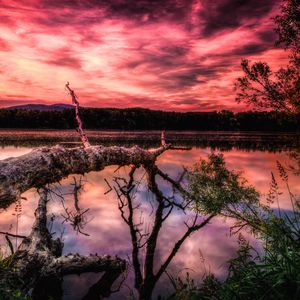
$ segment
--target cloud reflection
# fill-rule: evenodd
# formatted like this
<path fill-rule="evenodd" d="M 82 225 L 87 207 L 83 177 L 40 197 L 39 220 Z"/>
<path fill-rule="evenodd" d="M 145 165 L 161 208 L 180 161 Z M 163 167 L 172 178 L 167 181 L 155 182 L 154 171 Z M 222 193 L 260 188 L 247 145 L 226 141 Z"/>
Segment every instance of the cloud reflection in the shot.
<path fill-rule="evenodd" d="M 79 197 L 79 204 L 82 209 L 90 209 L 87 215 L 88 223 L 83 231 L 88 232 L 91 236 L 77 235 L 69 224 L 61 224 L 63 220 L 61 216 L 63 209 L 59 198 L 54 197 L 49 206 L 49 215 L 53 214 L 57 215 L 52 230 L 58 236 L 64 231 L 63 235 L 65 244 L 64 253 L 77 252 L 86 255 L 93 253 L 116 255 L 126 258 L 131 254 L 131 247 L 129 231 L 127 226 L 123 221 L 120 216 L 115 195 L 111 193 L 103 195 L 108 188 L 104 181 L 104 177 L 110 182 L 116 168 L 112 166 L 107 168 L 100 172 L 92 172 L 86 175 L 86 183 Z M 170 266 L 169 270 L 173 275 L 182 274 L 188 269 L 192 276 L 199 279 L 204 273 L 209 271 L 215 273 L 220 279 L 226 275 L 226 262 L 234 254 L 237 247 L 236 237 L 229 237 L 229 228 L 232 222 L 217 218 L 206 227 L 193 235 L 186 242 L 176 256 Z M 246 152 L 238 150 L 232 150 L 224 153 L 226 163 L 230 169 L 241 170 L 246 178 L 263 194 L 267 193 L 270 180 L 270 171 L 277 173 L 276 168 L 276 159 L 284 163 L 288 161 L 286 154 L 282 153 L 254 152 Z M 175 177 L 183 166 L 189 166 L 198 161 L 200 157 L 206 158 L 210 150 L 206 149 L 194 148 L 190 151 L 168 151 L 159 158 L 158 163 L 163 170 Z M 185 229 L 183 223 L 190 215 L 185 216 L 175 211 L 166 223 L 160 235 L 156 260 L 157 267 L 164 260 L 174 244 Z M 28 200 L 22 202 L 22 214 L 19 220 L 19 234 L 29 234 L 33 221 L 33 215 L 37 201 L 37 193 L 31 190 L 24 194 Z M 66 295 L 66 299 L 77 299 L 87 288 L 87 281 L 95 280 L 95 276 L 91 273 L 78 278 L 72 276 L 67 278 L 65 282 L 69 295 Z M 15 232 L 16 217 L 12 215 L 14 211 L 14 204 L 6 210 L 1 212 L 0 228 L 4 231 L 9 230 L 10 224 L 14 225 L 11 232 Z M 62 181 L 58 188 L 63 194 L 68 194 L 65 199 L 67 206 L 71 209 L 75 209 L 71 193 L 73 179 L 71 175 Z M 17 148 L 5 147 L 0 151 L 2 159 L 9 156 L 16 156 L 28 152 L 28 148 Z M 144 211 L 145 225 L 151 224 L 151 217 L 148 216 L 150 209 L 148 204 L 151 199 L 145 197 L 147 191 L 141 191 L 140 200 L 144 203 L 142 207 Z M 155 293 L 170 291 L 168 279 L 163 277 Z M 282 195 L 280 205 L 282 209 L 290 209 L 290 204 L 286 194 Z M 297 178 L 291 176 L 291 185 L 295 194 L 300 194 L 300 188 L 297 184 Z M 124 287 L 119 294 L 115 295 L 115 299 L 123 299 L 128 292 Z M 118 171 L 121 177 L 127 173 L 123 168 Z M 256 243 L 252 237 L 248 236 L 252 243 Z M 1 236 L 1 245 L 6 244 Z M 128 281 L 132 280 L 132 274 L 130 274 Z M 138 175 L 142 176 L 143 170 Z"/>

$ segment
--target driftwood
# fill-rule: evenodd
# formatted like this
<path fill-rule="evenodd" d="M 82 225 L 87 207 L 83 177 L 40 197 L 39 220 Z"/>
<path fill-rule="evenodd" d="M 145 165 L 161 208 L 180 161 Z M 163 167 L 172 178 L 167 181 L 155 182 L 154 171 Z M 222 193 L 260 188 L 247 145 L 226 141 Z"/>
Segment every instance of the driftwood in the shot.
<path fill-rule="evenodd" d="M 112 284 L 126 268 L 126 262 L 118 257 L 112 257 L 108 255 L 98 256 L 99 255 L 82 256 L 78 254 L 70 254 L 66 256 L 62 256 L 63 242 L 59 239 L 53 240 L 51 235 L 47 228 L 47 214 L 48 190 L 44 188 L 40 192 L 40 197 L 38 206 L 35 212 L 35 222 L 32 228 L 30 235 L 24 239 L 12 257 L 8 257 L 6 261 L 11 261 L 9 269 L 0 273 L 0 280 L 1 286 L 5 286 L 8 294 L 16 286 L 24 292 L 27 292 L 33 288 L 33 299 L 48 299 L 49 293 L 53 299 L 59 299 L 61 295 L 61 283 L 63 275 L 74 274 L 79 274 L 87 272 L 105 272 L 98 284 L 102 288 L 97 290 L 99 300 L 103 296 L 109 295 Z M 89 299 L 88 295 L 92 292 L 89 292 L 85 299 Z"/>
<path fill-rule="evenodd" d="M 96 146 L 92 146 L 85 148 L 80 147 L 72 148 L 65 148 L 61 146 L 57 146 L 49 148 L 40 148 L 22 156 L 15 158 L 10 158 L 0 161 L 0 207 L 6 207 L 16 200 L 24 192 L 31 188 L 42 188 L 47 184 L 57 182 L 71 174 L 82 174 L 103 169 L 107 166 L 114 165 L 122 166 L 123 165 L 134 165 L 147 164 L 153 162 L 162 153 L 168 149 L 172 149 L 171 145 L 165 145 L 161 147 L 153 150 L 146 150 L 136 146 L 131 148 L 127 148 L 115 146 L 111 147 Z"/>

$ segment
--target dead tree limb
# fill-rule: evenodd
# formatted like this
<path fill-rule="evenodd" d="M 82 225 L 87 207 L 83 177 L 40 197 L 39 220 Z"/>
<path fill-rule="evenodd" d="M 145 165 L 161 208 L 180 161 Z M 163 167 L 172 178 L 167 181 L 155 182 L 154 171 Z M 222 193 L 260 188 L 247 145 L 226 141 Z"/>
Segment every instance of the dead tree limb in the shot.
<path fill-rule="evenodd" d="M 92 171 L 99 171 L 110 165 L 137 165 L 146 164 L 155 161 L 158 156 L 165 151 L 172 148 L 170 144 L 153 150 L 146 150 L 136 146 L 129 148 L 115 146 L 109 147 L 97 146 L 93 146 L 85 148 L 78 147 L 74 148 L 66 148 L 59 146 L 48 148 L 39 148 L 27 154 L 14 158 L 10 158 L 0 161 L 0 203 L 1 207 L 6 207 L 18 198 L 24 192 L 31 188 L 40 188 L 49 183 L 57 182 L 71 174 L 83 174 Z"/>
<path fill-rule="evenodd" d="M 77 130 L 81 139 L 82 143 L 84 146 L 85 147 L 90 147 L 90 144 L 86 135 L 83 129 L 83 125 L 79 114 L 79 104 L 77 96 L 73 90 L 69 87 L 69 82 L 67 82 L 67 83 L 65 86 L 71 96 L 72 100 L 72 102 L 75 106 L 75 115 L 78 126 L 78 128 Z"/>
<path fill-rule="evenodd" d="M 8 295 L 12 289 L 17 286 L 21 290 L 25 292 L 43 283 L 47 283 L 47 279 L 59 279 L 68 274 L 79 274 L 87 272 L 113 272 L 115 280 L 126 268 L 126 262 L 118 257 L 112 257 L 108 255 L 98 256 L 99 255 L 82 256 L 78 254 L 70 254 L 66 256 L 62 256 L 63 242 L 59 239 L 53 240 L 51 235 L 47 227 L 47 212 L 48 190 L 44 188 L 40 191 L 40 197 L 37 208 L 35 212 L 35 221 L 31 232 L 28 237 L 24 238 L 17 250 L 12 257 L 8 257 L 7 260 L 11 261 L 9 269 L 0 271 L 0 284 L 7 287 Z M 41 289 L 38 294 L 41 298 Z"/>

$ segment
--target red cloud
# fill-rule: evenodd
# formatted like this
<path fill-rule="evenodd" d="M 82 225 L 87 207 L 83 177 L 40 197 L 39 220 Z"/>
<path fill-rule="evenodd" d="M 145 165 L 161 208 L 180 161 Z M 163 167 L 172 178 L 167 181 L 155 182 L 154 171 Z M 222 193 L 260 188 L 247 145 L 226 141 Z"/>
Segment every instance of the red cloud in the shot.
<path fill-rule="evenodd" d="M 6 0 L 4 5 L 0 0 L 0 20 L 7 20 L 0 23 L 0 54 L 3 65 L 0 65 L 1 95 L 7 95 L 3 99 L 12 99 L 9 95 L 18 94 L 27 96 L 13 101 L 35 102 L 41 99 L 47 103 L 70 101 L 63 88 L 68 80 L 79 95 L 81 105 L 101 107 L 126 107 L 139 106 L 156 109 L 184 111 L 216 110 L 225 109 L 241 110 L 246 108 L 235 103 L 234 81 L 241 73 L 240 62 L 243 57 L 268 61 L 275 68 L 286 63 L 287 57 L 283 50 L 274 48 L 275 38 L 271 17 L 277 13 L 276 0 L 267 0 L 263 3 L 258 0 L 222 0 L 212 4 L 208 0 L 196 1 L 179 1 L 163 0 L 155 5 L 149 0 L 143 1 L 143 5 L 134 5 L 128 0 L 121 5 L 116 1 L 84 1 L 64 1 L 32 0 L 24 2 Z"/>
<path fill-rule="evenodd" d="M 9 51 L 10 49 L 10 47 L 6 41 L 0 38 L 0 51 Z"/>

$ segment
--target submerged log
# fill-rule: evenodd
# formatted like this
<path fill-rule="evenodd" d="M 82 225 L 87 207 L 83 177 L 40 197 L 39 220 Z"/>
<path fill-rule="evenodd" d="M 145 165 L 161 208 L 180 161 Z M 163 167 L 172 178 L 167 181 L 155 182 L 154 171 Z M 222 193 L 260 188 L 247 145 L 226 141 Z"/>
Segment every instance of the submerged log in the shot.
<path fill-rule="evenodd" d="M 99 255 L 82 256 L 78 254 L 70 254 L 66 256 L 62 256 L 63 242 L 59 239 L 53 240 L 51 234 L 47 228 L 47 212 L 48 192 L 45 188 L 41 190 L 38 206 L 35 212 L 35 221 L 29 236 L 24 239 L 14 254 L 6 259 L 9 263 L 9 269 L 0 271 L 0 282 L 1 286 L 5 286 L 8 294 L 16 288 L 26 293 L 31 289 L 37 287 L 36 299 L 41 299 L 42 295 L 46 291 L 39 287 L 44 283 L 51 282 L 56 282 L 61 283 L 63 276 L 70 274 L 79 274 L 89 272 L 105 272 L 105 277 L 109 278 L 111 273 L 115 281 L 126 268 L 126 262 L 118 257 L 112 257 L 108 255 L 98 256 Z M 105 284 L 106 290 L 97 291 L 104 296 L 109 294 L 113 280 Z M 34 290 L 33 295 L 36 295 Z"/>
<path fill-rule="evenodd" d="M 170 145 L 165 145 L 159 148 L 151 150 L 146 150 L 136 146 L 129 148 L 115 146 L 109 147 L 98 146 L 67 148 L 61 146 L 57 146 L 49 148 L 44 147 L 36 149 L 29 153 L 16 158 L 10 158 L 0 161 L 0 207 L 7 207 L 19 197 L 24 192 L 31 188 L 41 188 L 47 184 L 57 182 L 71 174 L 83 174 L 92 171 L 98 171 L 103 169 L 107 166 L 114 165 L 122 166 L 123 165 L 144 165 L 153 162 L 162 153 L 168 149 L 173 149 Z"/>

